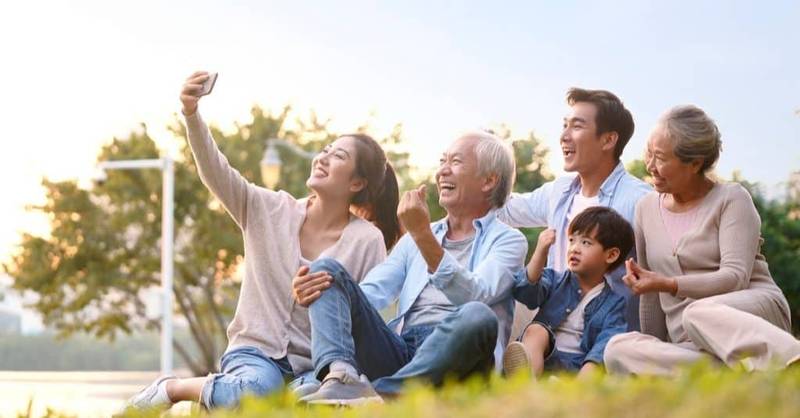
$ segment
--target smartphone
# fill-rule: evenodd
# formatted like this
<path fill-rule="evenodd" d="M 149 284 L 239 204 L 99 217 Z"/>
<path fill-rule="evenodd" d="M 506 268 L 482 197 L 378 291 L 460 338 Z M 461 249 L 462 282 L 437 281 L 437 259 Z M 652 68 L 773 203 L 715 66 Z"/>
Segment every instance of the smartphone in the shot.
<path fill-rule="evenodd" d="M 209 74 L 209 78 L 203 83 L 201 91 L 199 95 L 204 96 L 210 94 L 212 91 L 216 82 L 219 73 L 214 72 Z"/>

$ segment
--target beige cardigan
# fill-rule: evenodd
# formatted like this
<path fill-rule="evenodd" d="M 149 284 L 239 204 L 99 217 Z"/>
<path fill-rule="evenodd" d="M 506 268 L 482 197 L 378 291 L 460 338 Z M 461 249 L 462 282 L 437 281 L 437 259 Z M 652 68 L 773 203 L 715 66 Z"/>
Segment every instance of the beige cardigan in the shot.
<path fill-rule="evenodd" d="M 760 235 L 761 221 L 749 193 L 738 183 L 725 184 L 716 184 L 699 205 L 694 225 L 678 242 L 674 249 L 659 210 L 659 193 L 652 192 L 644 196 L 637 204 L 635 219 L 635 229 L 638 263 L 644 268 L 676 279 L 678 289 L 675 296 L 668 293 L 653 293 L 642 295 L 640 305 L 641 331 L 672 342 L 689 341 L 682 324 L 682 310 L 694 300 L 745 289 L 758 289 L 763 291 L 781 307 L 788 318 L 790 314 L 788 303 L 782 292 L 774 282 L 769 272 L 767 262 L 759 250 L 763 241 Z"/>
<path fill-rule="evenodd" d="M 298 200 L 284 191 L 276 192 L 251 184 L 235 170 L 219 150 L 199 114 L 194 114 L 186 117 L 189 141 L 202 181 L 219 200 L 243 232 L 245 256 L 245 272 L 234 317 L 227 330 L 228 342 L 227 352 L 236 347 L 249 346 L 260 349 L 266 356 L 277 359 L 287 356 L 295 374 L 312 369 L 310 347 L 310 327 L 307 309 L 296 304 L 292 296 L 291 281 L 301 262 L 299 231 L 306 214 L 306 199 Z M 341 263 L 356 281 L 360 281 L 370 269 L 385 259 L 386 249 L 381 231 L 369 222 L 353 215 L 337 242 L 322 253 L 319 257 L 332 257 Z"/>

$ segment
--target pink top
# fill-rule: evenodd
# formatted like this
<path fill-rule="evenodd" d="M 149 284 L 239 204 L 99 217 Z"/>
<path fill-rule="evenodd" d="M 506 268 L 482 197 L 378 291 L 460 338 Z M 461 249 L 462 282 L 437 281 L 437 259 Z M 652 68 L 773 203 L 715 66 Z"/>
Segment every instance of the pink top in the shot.
<path fill-rule="evenodd" d="M 691 209 L 685 212 L 676 213 L 669 210 L 663 205 L 664 194 L 659 194 L 659 209 L 666 231 L 667 231 L 672 243 L 673 249 L 677 248 L 679 240 L 686 234 L 694 224 L 698 210 L 701 205 L 698 205 Z"/>
<path fill-rule="evenodd" d="M 767 263 L 760 251 L 763 240 L 760 236 L 761 221 L 748 190 L 736 183 L 717 183 L 698 205 L 696 216 L 691 226 L 679 240 L 678 246 L 674 248 L 665 219 L 661 214 L 659 194 L 655 192 L 645 195 L 637 204 L 634 226 L 638 263 L 644 268 L 675 279 L 677 283 L 677 291 L 675 295 L 665 292 L 644 293 L 640 299 L 640 317 L 642 333 L 652 335 L 662 340 L 677 343 L 690 341 L 688 334 L 683 327 L 683 310 L 695 300 L 747 289 L 766 293 L 780 309 L 786 321 L 784 329 L 791 329 L 788 321 L 791 311 L 785 297 L 770 275 Z"/>

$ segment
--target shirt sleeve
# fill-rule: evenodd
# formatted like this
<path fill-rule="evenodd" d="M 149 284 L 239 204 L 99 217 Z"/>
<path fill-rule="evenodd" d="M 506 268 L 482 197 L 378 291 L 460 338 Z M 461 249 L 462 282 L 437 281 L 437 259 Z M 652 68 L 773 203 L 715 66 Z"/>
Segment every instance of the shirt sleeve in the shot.
<path fill-rule="evenodd" d="M 542 274 L 538 282 L 534 283 L 530 283 L 527 276 L 527 269 L 521 268 L 515 277 L 515 284 L 512 292 L 514 299 L 523 304 L 527 307 L 532 310 L 537 308 L 548 299 L 555 281 L 557 274 L 553 269 L 547 268 L 543 269 Z"/>
<path fill-rule="evenodd" d="M 720 264 L 718 270 L 705 273 L 689 274 L 676 277 L 678 288 L 676 296 L 698 299 L 748 288 L 753 266 L 762 241 L 760 233 L 761 221 L 749 193 L 741 186 L 732 187 L 722 206 L 719 222 L 719 228 L 718 239 L 720 251 Z"/>
<path fill-rule="evenodd" d="M 222 204 L 240 228 L 246 228 L 248 197 L 258 189 L 266 196 L 279 200 L 278 193 L 258 187 L 249 182 L 231 165 L 215 143 L 207 126 L 198 112 L 185 117 L 189 144 L 202 182 Z"/>
<path fill-rule="evenodd" d="M 472 271 L 463 266 L 451 255 L 446 251 L 437 269 L 430 277 L 430 282 L 445 294 L 454 305 L 459 305 L 472 301 L 478 301 L 491 305 L 510 296 L 514 281 L 514 276 L 524 263 L 524 258 L 527 252 L 527 242 L 523 235 L 517 230 L 509 229 L 502 233 L 491 245 L 491 249 Z"/>
<path fill-rule="evenodd" d="M 553 182 L 549 182 L 531 192 L 523 193 L 513 193 L 504 206 L 497 211 L 497 218 L 508 225 L 515 227 L 543 227 L 548 225 L 548 215 L 550 194 L 553 188 Z"/>

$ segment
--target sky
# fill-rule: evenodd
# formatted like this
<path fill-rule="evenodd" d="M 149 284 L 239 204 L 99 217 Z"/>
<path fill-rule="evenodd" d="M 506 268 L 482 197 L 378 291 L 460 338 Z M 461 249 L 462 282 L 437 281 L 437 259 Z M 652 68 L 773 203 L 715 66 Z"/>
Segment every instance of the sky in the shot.
<path fill-rule="evenodd" d="M 376 138 L 387 133 L 395 123 L 402 123 L 413 163 L 425 170 L 432 168 L 445 146 L 463 130 L 506 123 L 520 138 L 532 130 L 551 150 L 550 167 L 555 174 L 562 174 L 558 138 L 566 109 L 564 93 L 571 86 L 608 89 L 619 95 L 633 114 L 638 127 L 622 158 L 625 162 L 641 157 L 647 135 L 660 114 L 674 105 L 692 103 L 704 108 L 717 122 L 723 135 L 723 152 L 717 173 L 728 178 L 734 170 L 776 191 L 800 165 L 800 76 L 800 1 L 543 2 L 533 1 L 276 2 L 272 1 L 35 1 L 5 1 L 0 14 L 0 49 L 4 61 L 0 68 L 0 119 L 5 149 L 0 155 L 0 260 L 8 260 L 22 231 L 47 234 L 47 219 L 25 206 L 43 201 L 41 179 L 89 181 L 100 146 L 115 137 L 124 137 L 143 122 L 165 153 L 176 153 L 178 142 L 166 130 L 179 108 L 178 94 L 184 79 L 197 68 L 220 72 L 215 91 L 199 103 L 203 117 L 226 130 L 246 120 L 254 103 L 275 111 L 290 103 L 299 115 L 312 110 L 332 120 L 331 128 L 345 133 L 369 120 Z"/>

